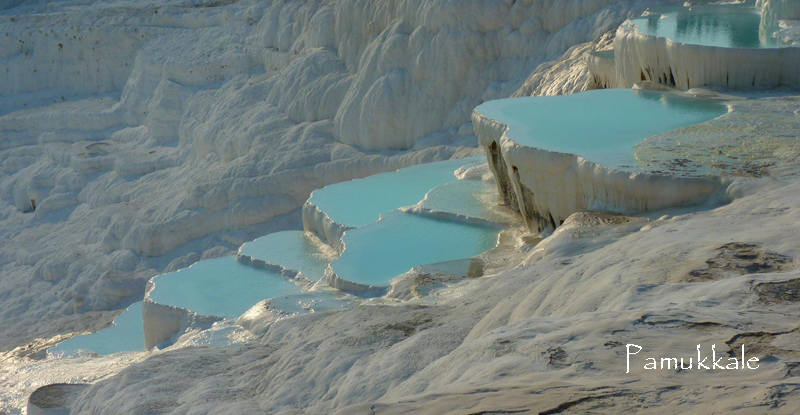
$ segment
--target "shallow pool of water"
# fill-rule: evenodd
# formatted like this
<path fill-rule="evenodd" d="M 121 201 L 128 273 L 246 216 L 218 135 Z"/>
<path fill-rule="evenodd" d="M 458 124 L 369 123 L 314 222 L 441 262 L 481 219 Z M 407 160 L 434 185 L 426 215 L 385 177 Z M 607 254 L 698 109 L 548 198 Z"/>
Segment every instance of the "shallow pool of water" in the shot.
<path fill-rule="evenodd" d="M 604 59 L 608 59 L 612 60 L 616 57 L 615 56 L 614 50 L 607 50 L 603 51 L 598 51 L 590 52 L 590 54 Z"/>
<path fill-rule="evenodd" d="M 634 156 L 635 145 L 650 136 L 704 122 L 727 113 L 727 105 L 712 101 L 685 97 L 676 94 L 641 90 L 617 89 L 606 89 L 561 96 L 514 98 L 487 102 L 478 107 L 477 112 L 509 126 L 507 133 L 512 140 L 523 145 L 556 152 L 575 154 L 594 162 L 613 167 L 629 167 L 638 164 Z"/>
<path fill-rule="evenodd" d="M 395 210 L 384 214 L 379 222 L 364 227 L 347 231 L 344 237 L 345 251 L 339 259 L 331 264 L 333 271 L 341 278 L 348 281 L 371 286 L 388 286 L 390 281 L 397 276 L 408 271 L 417 266 L 472 257 L 493 248 L 497 242 L 498 229 L 464 223 L 459 221 L 441 220 Z"/>
<path fill-rule="evenodd" d="M 150 298 L 158 303 L 187 309 L 201 315 L 217 316 L 232 319 L 239 316 L 261 300 L 296 293 L 301 290 L 297 284 L 270 270 L 252 267 L 239 263 L 233 256 L 201 261 L 178 271 L 157 276 L 152 280 L 156 288 L 150 292 Z"/>
<path fill-rule="evenodd" d="M 733 5 L 713 5 L 688 7 L 677 7 L 660 10 L 656 9 L 652 15 L 630 20 L 640 33 L 667 38 L 680 43 L 731 48 L 767 48 L 786 47 L 791 46 L 780 39 L 769 36 L 760 36 L 759 30 L 761 21 L 761 14 L 753 4 L 737 4 Z"/>
<path fill-rule="evenodd" d="M 275 265 L 299 272 L 306 277 L 314 281 L 318 281 L 324 276 L 324 272 L 330 262 L 336 259 L 336 252 L 312 235 L 301 231 L 286 231 L 273 233 L 244 244 L 239 250 L 240 254 Z"/>
<path fill-rule="evenodd" d="M 423 208 L 439 212 L 445 212 L 490 221 L 501 222 L 505 219 L 498 211 L 497 202 L 498 198 L 497 187 L 494 183 L 490 183 L 480 180 L 457 180 L 431 190 L 420 204 Z"/>
<path fill-rule="evenodd" d="M 306 292 L 273 298 L 267 301 L 268 308 L 274 313 L 277 318 L 282 318 L 311 313 L 317 313 L 333 311 L 340 311 L 351 307 L 354 303 L 354 298 L 343 293 L 337 290 L 313 292 Z"/>
<path fill-rule="evenodd" d="M 142 302 L 136 302 L 114 320 L 114 325 L 91 334 L 78 336 L 65 340 L 47 351 L 53 354 L 71 354 L 80 350 L 92 351 L 102 355 L 108 355 L 116 353 L 134 351 L 145 351 L 142 311 Z"/>
<path fill-rule="evenodd" d="M 331 185 L 313 192 L 309 201 L 323 211 L 335 222 L 352 227 L 360 227 L 377 221 L 381 214 L 398 208 L 417 204 L 433 188 L 455 180 L 454 172 L 462 166 L 479 164 L 485 162 L 485 157 L 474 157 L 470 158 L 444 161 L 413 166 L 395 171 L 374 175 L 369 177 Z"/>

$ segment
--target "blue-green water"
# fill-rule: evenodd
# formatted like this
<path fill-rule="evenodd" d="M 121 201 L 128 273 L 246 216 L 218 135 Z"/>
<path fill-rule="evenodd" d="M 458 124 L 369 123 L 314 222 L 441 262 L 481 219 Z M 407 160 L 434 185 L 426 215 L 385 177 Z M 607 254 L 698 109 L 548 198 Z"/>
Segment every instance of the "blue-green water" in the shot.
<path fill-rule="evenodd" d="M 334 252 L 329 248 L 325 249 L 318 240 L 301 231 L 286 231 L 273 233 L 244 244 L 240 249 L 241 254 L 292 270 L 298 271 L 311 280 L 317 281 L 323 277 L 326 268 L 330 261 L 334 259 L 329 256 Z"/>
<path fill-rule="evenodd" d="M 94 333 L 70 338 L 47 351 L 54 354 L 63 353 L 68 354 L 82 350 L 89 350 L 101 355 L 108 355 L 121 352 L 145 350 L 142 311 L 142 302 L 136 302 L 114 320 L 114 325 Z"/>
<path fill-rule="evenodd" d="M 333 271 L 344 280 L 371 286 L 388 286 L 390 281 L 395 277 L 417 266 L 472 257 L 495 247 L 499 230 L 455 221 L 441 220 L 395 210 L 384 214 L 379 222 L 360 228 L 347 231 L 344 237 L 345 251 L 339 259 L 331 264 Z"/>
<path fill-rule="evenodd" d="M 351 226 L 365 226 L 349 231 L 345 237 L 346 251 L 342 258 L 334 263 L 336 272 L 344 279 L 371 285 L 387 285 L 391 279 L 417 266 L 473 257 L 495 246 L 499 230 L 455 221 L 440 220 L 394 210 L 400 207 L 415 205 L 427 195 L 423 206 L 433 210 L 489 219 L 487 199 L 496 198 L 494 185 L 480 181 L 456 179 L 454 173 L 459 167 L 483 163 L 483 156 L 416 166 L 320 189 L 315 201 L 333 218 Z M 157 303 L 184 308 L 200 314 L 235 319 L 260 301 L 267 299 L 276 319 L 307 313 L 342 310 L 354 305 L 354 298 L 337 291 L 305 292 L 298 285 L 275 272 L 241 264 L 233 256 L 201 261 L 188 268 L 154 277 L 150 298 Z M 300 272 L 314 280 L 320 279 L 336 252 L 321 245 L 319 241 L 300 231 L 289 231 L 270 234 L 242 245 L 240 254 Z M 69 339 L 48 351 L 56 353 L 90 350 L 102 355 L 126 351 L 145 351 L 141 302 L 133 305 L 116 319 L 113 326 L 95 333 Z M 224 330 L 208 332 L 207 344 L 229 344 L 228 335 L 236 329 L 231 327 Z"/>
<path fill-rule="evenodd" d="M 646 138 L 661 133 L 694 125 L 728 113 L 727 105 L 712 101 L 685 97 L 676 94 L 642 90 L 606 89 L 561 96 L 514 98 L 487 102 L 478 107 L 477 111 L 492 119 L 508 125 L 510 138 L 519 144 L 546 150 L 578 155 L 588 160 L 613 167 L 636 165 L 634 146 Z"/>
<path fill-rule="evenodd" d="M 454 171 L 463 166 L 486 162 L 484 157 L 474 157 L 466 159 L 451 160 L 414 166 L 391 172 L 374 175 L 366 178 L 331 185 L 313 192 L 309 200 L 335 222 L 352 227 L 360 227 L 377 221 L 381 214 L 402 207 L 416 204 L 433 188 L 455 180 Z"/>
<path fill-rule="evenodd" d="M 236 318 L 261 300 L 300 292 L 298 285 L 274 272 L 241 264 L 232 256 L 196 262 L 193 266 L 178 271 L 157 276 L 152 280 L 156 287 L 150 294 L 150 298 L 157 303 L 184 308 L 202 315 L 218 316 L 231 319 Z"/>
<path fill-rule="evenodd" d="M 667 38 L 680 43 L 731 48 L 773 48 L 791 46 L 781 40 L 770 36 L 760 36 L 759 31 L 761 19 L 761 14 L 753 4 L 734 4 L 732 5 L 716 5 L 670 8 L 657 11 L 652 15 L 630 20 L 640 33 Z"/>
<path fill-rule="evenodd" d="M 493 209 L 497 202 L 497 192 L 495 184 L 479 180 L 457 180 L 438 187 L 430 191 L 422 202 L 421 207 L 435 211 L 445 212 L 492 221 L 498 220 L 497 215 L 493 213 Z"/>

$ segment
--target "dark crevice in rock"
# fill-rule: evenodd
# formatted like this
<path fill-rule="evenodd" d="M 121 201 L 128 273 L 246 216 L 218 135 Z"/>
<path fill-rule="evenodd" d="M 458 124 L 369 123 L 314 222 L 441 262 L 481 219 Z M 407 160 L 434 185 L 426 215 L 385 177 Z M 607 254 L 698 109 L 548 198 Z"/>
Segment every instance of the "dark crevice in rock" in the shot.
<path fill-rule="evenodd" d="M 384 326 L 383 330 L 388 330 L 399 331 L 405 337 L 411 336 L 431 327 L 432 318 L 422 315 L 417 315 L 406 321 Z"/>
<path fill-rule="evenodd" d="M 800 356 L 800 351 L 794 350 L 788 350 L 776 347 L 773 343 L 777 336 L 798 332 L 796 328 L 795 330 L 776 332 L 751 332 L 741 333 L 736 335 L 726 342 L 729 347 L 729 356 L 736 358 L 741 359 L 741 347 L 743 344 L 746 348 L 747 354 L 757 357 L 762 360 L 770 356 L 785 359 L 797 360 Z"/>
<path fill-rule="evenodd" d="M 753 289 L 756 293 L 760 301 L 769 304 L 783 304 L 800 303 L 800 279 L 791 279 L 793 280 L 779 282 L 761 283 L 754 286 Z"/>
<path fill-rule="evenodd" d="M 519 211 L 516 194 L 508 174 L 506 164 L 499 147 L 496 142 L 492 142 L 489 148 L 491 166 L 495 173 L 495 179 L 498 181 L 501 200 L 503 204 L 511 208 L 516 211 Z"/>
<path fill-rule="evenodd" d="M 601 395 L 595 395 L 582 397 L 577 399 L 565 402 L 551 409 L 540 412 L 539 411 L 539 415 L 550 415 L 559 414 L 564 412 L 574 407 L 588 402 L 627 395 L 627 393 L 619 391 Z"/>
<path fill-rule="evenodd" d="M 520 206 L 520 212 L 528 229 L 535 232 L 552 231 L 556 228 L 561 221 L 557 221 L 550 212 L 539 212 L 536 208 L 534 202 L 535 195 L 528 187 L 521 183 L 519 172 L 517 166 L 512 166 L 513 178 L 519 192 L 518 197 L 521 201 Z"/>

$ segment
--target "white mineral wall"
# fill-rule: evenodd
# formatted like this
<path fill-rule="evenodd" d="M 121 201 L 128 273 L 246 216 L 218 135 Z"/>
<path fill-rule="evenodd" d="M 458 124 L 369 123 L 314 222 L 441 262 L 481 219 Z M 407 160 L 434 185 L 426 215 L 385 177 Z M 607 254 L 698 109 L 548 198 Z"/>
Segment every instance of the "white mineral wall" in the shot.
<path fill-rule="evenodd" d="M 592 211 L 629 214 L 661 210 L 669 207 L 690 205 L 724 200 L 726 185 L 718 178 L 680 178 L 617 170 L 591 162 L 579 156 L 543 150 L 518 144 L 509 138 L 506 126 L 475 111 L 473 117 L 476 133 L 489 158 L 489 164 L 498 182 L 499 189 L 506 203 L 516 201 L 515 209 L 519 211 L 529 228 L 534 231 L 552 231 L 575 212 Z M 494 154 L 493 144 L 500 150 L 501 158 Z M 498 132 L 503 131 L 498 140 Z"/>
<path fill-rule="evenodd" d="M 150 350 L 157 345 L 174 339 L 176 335 L 188 327 L 188 314 L 187 310 L 170 307 L 147 300 L 143 301 L 143 322 L 145 339 L 145 346 L 146 350 Z"/>
<path fill-rule="evenodd" d="M 760 37 L 769 39 L 775 37 L 784 39 L 788 43 L 798 43 L 797 28 L 800 18 L 800 1 L 794 0 L 764 0 L 761 9 Z"/>
<path fill-rule="evenodd" d="M 495 179 L 498 191 L 499 198 L 499 202 L 518 212 L 520 211 L 517 199 L 517 194 L 508 173 L 508 169 L 501 150 L 500 144 L 507 128 L 506 125 L 484 116 L 477 111 L 473 111 L 473 125 L 481 147 L 482 147 L 487 158 L 487 164 Z"/>
<path fill-rule="evenodd" d="M 366 297 L 379 297 L 385 295 L 390 288 L 389 286 L 373 286 L 349 281 L 341 278 L 329 266 L 326 270 L 325 275 L 326 283 L 331 287 L 343 291 Z"/>
<path fill-rule="evenodd" d="M 750 87 L 773 87 L 783 85 L 796 85 L 800 83 L 800 48 L 748 49 L 726 48 L 679 43 L 662 37 L 656 37 L 640 33 L 634 28 L 623 25 L 617 31 L 614 43 L 617 82 L 620 87 L 631 87 L 635 82 L 650 81 L 674 86 L 683 90 L 704 86 Z"/>
<path fill-rule="evenodd" d="M 617 88 L 617 83 L 616 64 L 613 55 L 609 57 L 594 53 L 586 54 L 586 59 L 587 67 L 598 87 L 607 88 Z"/>
<path fill-rule="evenodd" d="M 305 231 L 314 233 L 324 242 L 332 247 L 341 254 L 343 251 L 342 237 L 346 231 L 353 228 L 341 224 L 333 220 L 317 206 L 308 201 L 303 205 L 302 214 L 303 227 Z"/>
<path fill-rule="evenodd" d="M 170 345 L 188 329 L 192 328 L 203 329 L 209 328 L 214 322 L 222 320 L 221 318 L 212 316 L 201 316 L 189 310 L 183 308 L 166 305 L 155 302 L 146 297 L 142 305 L 143 315 L 143 322 L 146 350 L 152 350 L 155 346 L 166 347 Z"/>

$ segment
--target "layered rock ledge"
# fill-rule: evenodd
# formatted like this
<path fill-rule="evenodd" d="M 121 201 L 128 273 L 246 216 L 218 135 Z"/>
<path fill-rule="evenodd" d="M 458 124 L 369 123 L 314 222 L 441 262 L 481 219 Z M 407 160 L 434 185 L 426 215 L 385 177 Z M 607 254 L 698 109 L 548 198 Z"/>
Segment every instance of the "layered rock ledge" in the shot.
<path fill-rule="evenodd" d="M 530 230 L 541 232 L 551 232 L 575 212 L 596 211 L 623 214 L 631 214 L 661 210 L 667 208 L 725 201 L 727 181 L 719 176 L 687 168 L 674 171 L 666 171 L 648 168 L 645 162 L 638 167 L 636 161 L 627 165 L 605 165 L 578 155 L 579 148 L 572 152 L 540 148 L 520 143 L 520 138 L 524 131 L 516 131 L 503 116 L 490 117 L 485 114 L 486 106 L 480 106 L 473 112 L 473 125 L 497 182 L 500 202 L 519 212 Z M 549 97 L 505 99 L 511 105 L 522 104 L 531 100 L 553 99 Z M 587 131 L 586 135 L 599 135 L 598 130 Z M 629 150 L 633 159 L 634 148 Z M 595 94 L 602 91 L 581 94 Z M 577 112 L 574 117 L 582 117 Z M 614 105 L 612 100 L 607 105 Z"/>

